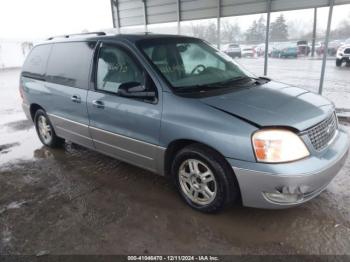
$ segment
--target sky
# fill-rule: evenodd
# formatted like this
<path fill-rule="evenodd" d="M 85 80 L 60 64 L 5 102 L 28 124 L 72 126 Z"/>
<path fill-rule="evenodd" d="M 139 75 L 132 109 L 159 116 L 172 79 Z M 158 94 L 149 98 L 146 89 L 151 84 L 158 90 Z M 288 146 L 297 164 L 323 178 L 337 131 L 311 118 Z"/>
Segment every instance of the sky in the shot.
<path fill-rule="evenodd" d="M 0 39 L 41 39 L 56 35 L 81 32 L 85 30 L 93 31 L 103 29 L 112 28 L 112 20 L 110 0 L 0 0 Z"/>
<path fill-rule="evenodd" d="M 92 31 L 97 30 L 112 28 L 112 18 L 110 6 L 110 0 L 0 0 L 0 39 L 19 39 L 23 40 L 38 39 L 43 39 L 51 36 L 65 34 L 82 32 L 84 30 Z M 313 9 L 307 9 L 305 10 L 283 12 L 288 23 L 292 23 L 301 30 L 307 30 L 312 27 L 313 17 Z M 337 27 L 345 18 L 350 17 L 350 5 L 335 6 L 334 9 L 332 28 Z M 242 30 L 246 30 L 251 25 L 252 21 L 261 15 L 252 15 L 250 16 L 242 16 L 231 18 L 222 18 L 233 23 L 238 23 Z M 318 8 L 318 30 L 325 30 L 327 22 L 328 8 Z M 281 13 L 272 13 L 271 19 L 273 20 Z M 137 31 L 142 31 L 144 27 L 137 27 Z M 187 21 L 181 24 L 186 25 Z M 196 22 L 205 22 L 201 20 Z M 165 25 L 164 30 L 167 30 Z M 152 25 L 150 28 L 152 32 Z"/>

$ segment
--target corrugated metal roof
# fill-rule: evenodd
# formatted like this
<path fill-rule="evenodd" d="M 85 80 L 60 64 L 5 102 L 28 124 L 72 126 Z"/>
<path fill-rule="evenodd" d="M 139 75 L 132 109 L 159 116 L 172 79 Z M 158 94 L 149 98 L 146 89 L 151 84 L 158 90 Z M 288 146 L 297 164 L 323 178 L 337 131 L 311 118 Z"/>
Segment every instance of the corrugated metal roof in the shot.
<path fill-rule="evenodd" d="M 114 6 L 113 10 L 114 14 L 115 24 L 121 27 L 139 25 L 143 25 L 145 21 L 145 12 L 146 14 L 146 20 L 148 24 L 172 22 L 178 21 L 178 16 L 183 21 L 202 19 L 216 18 L 220 12 L 220 17 L 236 16 L 263 13 L 267 12 L 267 0 L 111 0 Z M 329 6 L 329 0 L 271 0 L 271 12 L 323 7 Z M 335 5 L 346 4 L 350 4 L 350 0 L 335 0 Z M 178 13 L 178 6 L 180 6 L 180 13 Z"/>

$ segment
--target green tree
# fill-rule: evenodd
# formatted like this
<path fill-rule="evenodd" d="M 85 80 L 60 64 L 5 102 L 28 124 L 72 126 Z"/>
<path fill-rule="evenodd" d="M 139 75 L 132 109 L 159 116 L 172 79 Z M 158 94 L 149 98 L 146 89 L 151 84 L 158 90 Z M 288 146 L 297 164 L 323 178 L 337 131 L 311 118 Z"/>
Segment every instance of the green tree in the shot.
<path fill-rule="evenodd" d="M 283 41 L 288 40 L 288 26 L 284 17 L 282 13 L 275 21 L 271 23 L 270 30 L 270 40 L 273 41 Z"/>

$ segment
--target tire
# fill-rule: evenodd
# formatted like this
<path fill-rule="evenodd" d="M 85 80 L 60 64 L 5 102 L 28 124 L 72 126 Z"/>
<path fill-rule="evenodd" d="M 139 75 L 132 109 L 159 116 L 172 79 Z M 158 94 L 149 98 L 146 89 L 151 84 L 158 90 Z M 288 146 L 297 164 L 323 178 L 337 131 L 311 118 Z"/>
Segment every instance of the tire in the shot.
<path fill-rule="evenodd" d="M 36 129 L 37 134 L 41 142 L 46 146 L 53 148 L 59 147 L 63 145 L 65 140 L 57 136 L 51 123 L 47 115 L 44 110 L 40 109 L 38 109 L 35 114 L 34 121 Z"/>
<path fill-rule="evenodd" d="M 342 60 L 338 59 L 336 59 L 336 65 L 337 67 L 341 67 L 342 63 Z"/>
<path fill-rule="evenodd" d="M 181 196 L 188 205 L 196 210 L 207 213 L 215 213 L 221 211 L 224 207 L 232 204 L 238 200 L 240 196 L 240 193 L 237 181 L 231 168 L 224 158 L 217 152 L 209 148 L 199 144 L 193 144 L 184 148 L 177 153 L 171 165 L 171 175 Z"/>

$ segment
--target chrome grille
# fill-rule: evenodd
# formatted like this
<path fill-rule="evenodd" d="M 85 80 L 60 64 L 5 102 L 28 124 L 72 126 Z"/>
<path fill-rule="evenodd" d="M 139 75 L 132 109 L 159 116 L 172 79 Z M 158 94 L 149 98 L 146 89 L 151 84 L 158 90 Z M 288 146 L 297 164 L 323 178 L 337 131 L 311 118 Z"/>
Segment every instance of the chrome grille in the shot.
<path fill-rule="evenodd" d="M 335 135 L 337 128 L 337 121 L 335 113 L 333 113 L 330 117 L 321 122 L 315 126 L 307 130 L 307 134 L 314 148 L 319 151 L 325 148 Z"/>

